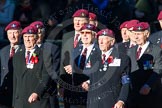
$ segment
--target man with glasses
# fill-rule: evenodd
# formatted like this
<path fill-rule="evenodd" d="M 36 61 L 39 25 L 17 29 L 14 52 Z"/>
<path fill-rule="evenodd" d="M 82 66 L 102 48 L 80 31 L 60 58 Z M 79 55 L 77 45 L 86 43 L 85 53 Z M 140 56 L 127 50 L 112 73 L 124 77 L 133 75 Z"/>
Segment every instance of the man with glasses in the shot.
<path fill-rule="evenodd" d="M 71 97 L 75 100 L 78 100 L 82 106 L 84 108 L 86 108 L 87 96 L 87 88 L 90 83 L 89 80 L 89 75 L 94 71 L 93 68 L 93 67 L 95 63 L 98 59 L 99 58 L 98 55 L 99 51 L 98 47 L 94 42 L 96 34 L 96 29 L 95 25 L 90 24 L 86 24 L 81 28 L 81 32 L 80 30 L 82 44 L 76 48 L 74 49 L 73 54 L 73 67 L 72 76 L 73 86 L 76 87 L 81 87 L 81 88 L 73 92 L 74 96 L 75 97 Z M 87 71 L 90 70 L 92 71 Z"/>

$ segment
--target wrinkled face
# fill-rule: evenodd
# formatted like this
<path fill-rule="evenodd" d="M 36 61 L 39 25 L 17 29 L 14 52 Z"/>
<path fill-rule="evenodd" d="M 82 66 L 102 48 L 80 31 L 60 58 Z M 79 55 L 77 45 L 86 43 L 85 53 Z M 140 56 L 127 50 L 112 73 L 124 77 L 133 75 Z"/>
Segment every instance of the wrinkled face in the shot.
<path fill-rule="evenodd" d="M 73 21 L 74 25 L 74 29 L 77 31 L 80 31 L 81 27 L 85 24 L 88 23 L 88 19 L 86 18 L 78 17 L 74 17 Z"/>
<path fill-rule="evenodd" d="M 37 38 L 36 40 L 36 35 L 34 34 L 24 34 L 23 36 L 24 44 L 26 49 L 33 49 L 36 44 Z"/>
<path fill-rule="evenodd" d="M 128 35 L 129 32 L 127 28 L 122 28 L 121 31 L 122 38 L 124 41 L 128 41 L 129 39 L 129 33 Z"/>
<path fill-rule="evenodd" d="M 149 32 L 145 30 L 146 31 L 135 31 L 133 32 L 136 40 L 136 44 L 140 45 L 141 46 L 145 44 L 147 40 L 147 39 L 149 36 Z"/>
<path fill-rule="evenodd" d="M 15 44 L 14 45 L 18 43 L 20 39 L 20 30 L 8 30 L 7 33 L 8 38 L 11 44 Z"/>
<path fill-rule="evenodd" d="M 93 42 L 94 36 L 94 35 L 91 30 L 85 30 L 87 29 L 83 30 L 79 33 L 81 33 L 81 40 L 83 44 L 91 44 Z"/>
<path fill-rule="evenodd" d="M 98 39 L 99 47 L 101 51 L 105 52 L 109 50 L 114 44 L 115 43 L 115 39 L 112 38 L 107 36 L 99 36 Z"/>

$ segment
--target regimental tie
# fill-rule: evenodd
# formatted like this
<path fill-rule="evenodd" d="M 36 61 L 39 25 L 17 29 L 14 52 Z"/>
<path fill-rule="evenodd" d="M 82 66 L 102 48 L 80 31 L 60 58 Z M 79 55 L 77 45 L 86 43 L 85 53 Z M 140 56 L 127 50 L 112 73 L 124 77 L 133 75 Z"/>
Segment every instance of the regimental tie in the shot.
<path fill-rule="evenodd" d="M 87 48 L 85 48 L 81 56 L 80 63 L 80 68 L 83 69 L 84 69 L 85 65 L 87 52 Z"/>
<path fill-rule="evenodd" d="M 136 54 L 137 60 L 139 59 L 141 52 L 142 48 L 140 47 L 137 52 Z"/>
<path fill-rule="evenodd" d="M 29 64 L 30 62 L 30 51 L 27 51 L 26 60 L 26 64 Z"/>
<path fill-rule="evenodd" d="M 78 39 L 80 34 L 76 34 L 74 41 L 74 47 L 75 49 L 78 43 Z"/>
<path fill-rule="evenodd" d="M 104 64 L 106 59 L 106 55 L 104 54 L 102 54 L 102 64 Z"/>
<path fill-rule="evenodd" d="M 15 48 L 13 47 L 12 46 L 10 54 L 10 58 L 12 58 L 14 56 L 15 52 Z"/>

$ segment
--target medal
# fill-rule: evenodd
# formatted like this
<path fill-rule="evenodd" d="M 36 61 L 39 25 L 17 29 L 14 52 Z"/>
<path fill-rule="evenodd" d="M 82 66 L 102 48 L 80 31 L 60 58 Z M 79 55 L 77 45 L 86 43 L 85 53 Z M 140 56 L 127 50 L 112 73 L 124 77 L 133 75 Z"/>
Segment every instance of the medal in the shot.
<path fill-rule="evenodd" d="M 104 66 L 103 71 L 106 71 L 107 69 L 107 67 L 105 67 Z"/>

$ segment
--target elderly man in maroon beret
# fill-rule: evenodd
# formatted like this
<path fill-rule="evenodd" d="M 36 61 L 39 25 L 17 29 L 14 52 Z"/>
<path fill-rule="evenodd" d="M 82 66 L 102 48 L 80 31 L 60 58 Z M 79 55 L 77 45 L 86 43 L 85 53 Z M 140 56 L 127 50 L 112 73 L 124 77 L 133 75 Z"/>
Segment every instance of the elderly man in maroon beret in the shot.
<path fill-rule="evenodd" d="M 58 46 L 50 42 L 46 41 L 45 41 L 44 37 L 45 39 L 45 31 L 46 33 L 45 28 L 43 22 L 39 21 L 35 21 L 30 24 L 30 26 L 36 27 L 38 29 L 38 33 L 36 34 L 38 34 L 37 45 L 38 47 L 43 48 L 43 57 L 44 61 L 47 71 L 51 78 L 48 91 L 50 92 L 51 96 L 50 98 L 51 108 L 57 108 L 59 103 L 58 102 L 57 95 L 56 97 L 57 93 L 57 85 L 55 81 L 57 80 L 59 72 L 60 60 L 60 50 Z"/>
<path fill-rule="evenodd" d="M 50 78 L 45 67 L 43 57 L 43 53 L 41 49 L 36 45 L 37 39 L 37 29 L 32 26 L 26 26 L 22 31 L 22 32 L 24 43 L 25 48 L 24 49 L 20 49 L 18 53 L 16 53 L 13 59 L 13 64 L 14 70 L 13 75 L 14 73 L 13 82 L 13 107 L 16 108 L 49 108 L 50 106 L 49 100 L 49 96 L 47 92 L 46 93 L 47 84 Z"/>
<path fill-rule="evenodd" d="M 137 24 L 138 22 L 139 24 L 139 21 L 135 19 L 132 20 L 124 22 L 120 25 L 121 32 L 123 40 L 123 42 L 115 44 L 118 46 L 119 51 L 123 53 L 127 53 L 127 50 L 130 48 L 135 46 L 136 44 L 135 37 L 133 33 L 132 34 L 133 29 L 133 26 Z"/>
<path fill-rule="evenodd" d="M 162 50 L 157 46 L 149 41 L 148 42 L 148 38 L 150 34 L 150 27 L 148 23 L 146 22 L 141 22 L 133 26 L 132 31 L 133 29 L 132 33 L 134 34 L 136 42 L 137 45 L 135 47 L 128 49 L 128 54 L 131 60 L 131 72 L 130 76 L 131 80 L 131 90 L 128 104 L 128 108 L 158 108 L 162 107 L 161 105 L 162 105 L 160 101 L 162 97 L 161 94 L 161 80 L 162 60 Z"/>
<path fill-rule="evenodd" d="M 162 34 L 161 36 L 162 32 L 162 31 L 161 29 L 160 31 L 158 31 L 154 33 L 149 36 L 149 41 L 161 47 L 162 49 Z M 158 16 L 157 19 L 159 21 L 161 28 L 162 29 L 162 11 L 160 11 Z"/>
<path fill-rule="evenodd" d="M 124 108 L 124 106 L 126 103 L 127 98 L 129 89 L 130 78 L 129 80 L 130 64 L 129 57 L 123 53 L 120 53 L 116 47 L 114 47 L 115 40 L 115 36 L 112 30 L 108 29 L 103 29 L 97 33 L 99 46 L 100 50 L 101 50 L 99 54 L 100 56 L 99 62 L 100 64 L 98 69 L 94 71 L 93 72 L 90 76 L 90 85 L 88 93 L 88 107 L 86 108 Z"/>
<path fill-rule="evenodd" d="M 72 74 L 72 86 L 74 87 L 74 91 L 71 93 L 74 95 L 71 95 L 72 100 L 76 100 L 78 101 L 78 105 L 80 105 L 83 107 L 81 108 L 86 108 L 87 96 L 87 88 L 90 82 L 89 81 L 89 75 L 94 71 L 86 71 L 89 70 L 93 70 L 93 68 L 97 58 L 100 58 L 96 56 L 99 54 L 99 50 L 98 46 L 95 43 L 96 28 L 95 25 L 90 24 L 86 24 L 82 26 L 81 31 L 80 30 L 82 44 L 78 46 L 78 47 L 74 49 L 73 54 L 73 68 L 72 73 L 68 73 L 71 74 Z M 77 87 L 80 87 L 80 89 L 77 89 Z M 77 106 L 76 104 L 76 108 L 80 108 Z"/>
<path fill-rule="evenodd" d="M 13 79 L 13 72 L 12 59 L 15 53 L 17 53 L 19 48 L 20 48 L 21 29 L 21 25 L 20 22 L 16 21 L 14 21 L 10 22 L 6 27 L 5 30 L 7 33 L 7 37 L 10 43 L 11 44 L 1 49 L 0 58 L 0 80 L 1 78 L 0 83 L 0 108 L 11 108 L 12 106 L 12 101 Z"/>

